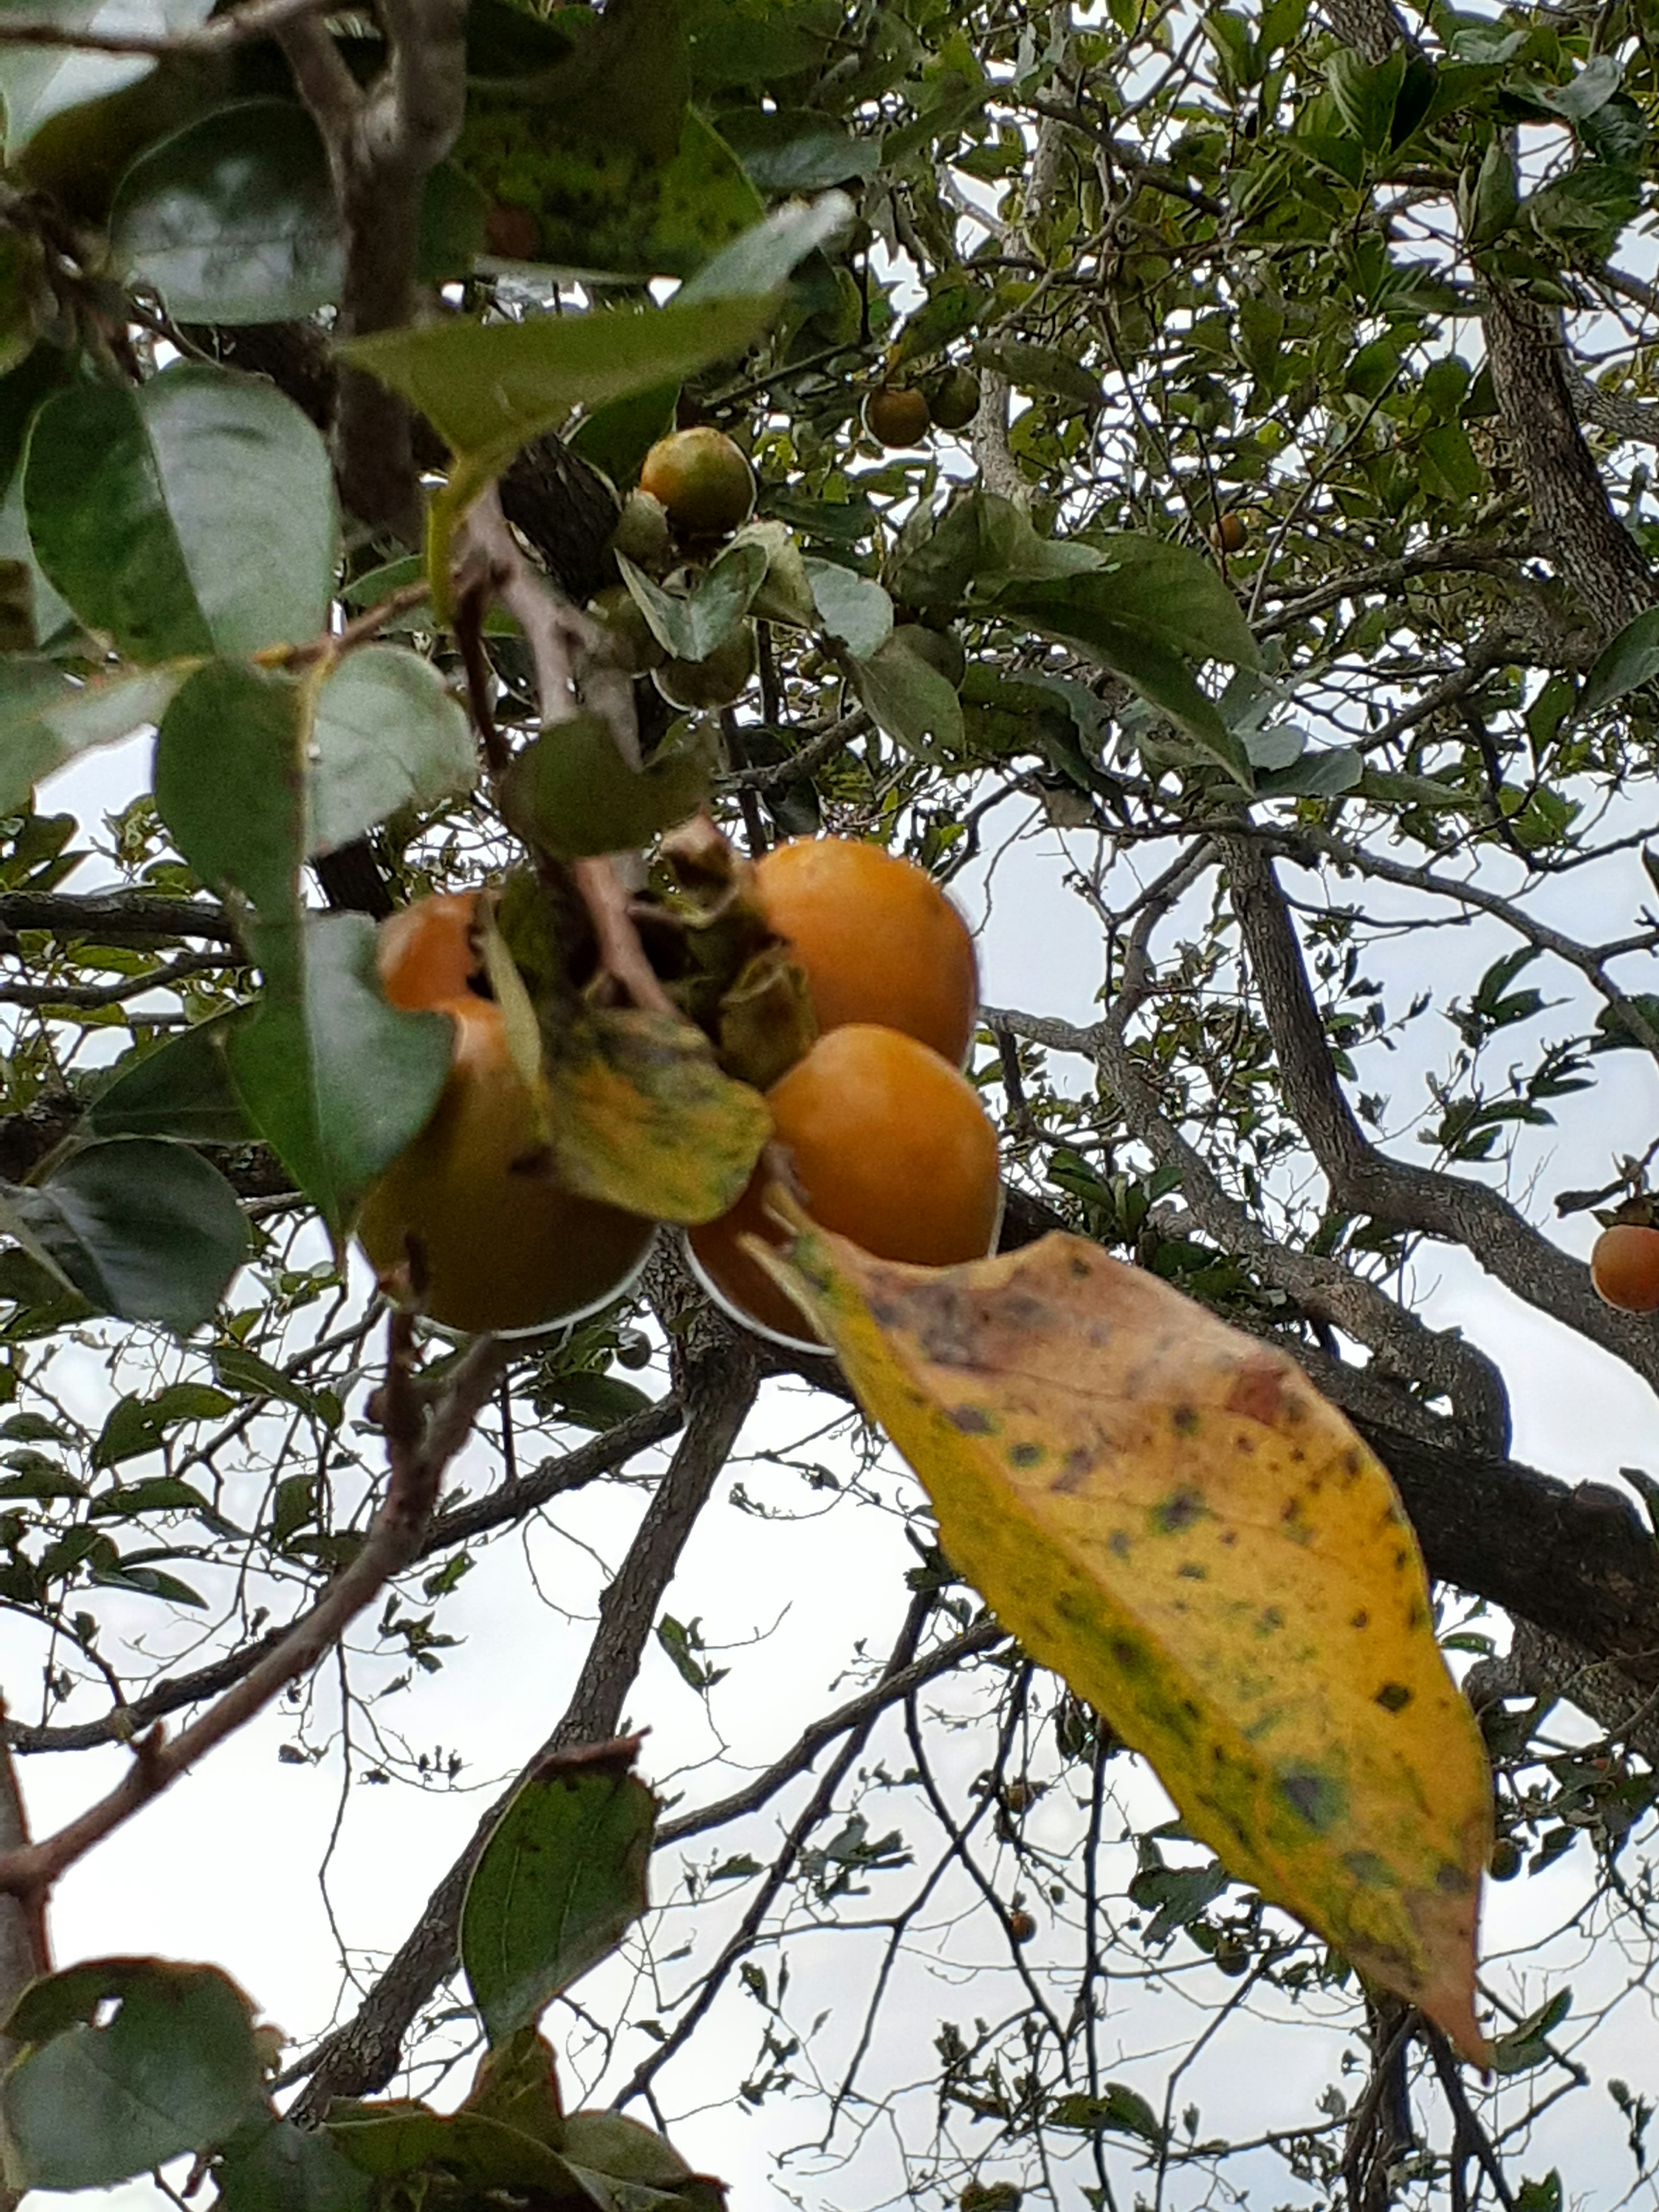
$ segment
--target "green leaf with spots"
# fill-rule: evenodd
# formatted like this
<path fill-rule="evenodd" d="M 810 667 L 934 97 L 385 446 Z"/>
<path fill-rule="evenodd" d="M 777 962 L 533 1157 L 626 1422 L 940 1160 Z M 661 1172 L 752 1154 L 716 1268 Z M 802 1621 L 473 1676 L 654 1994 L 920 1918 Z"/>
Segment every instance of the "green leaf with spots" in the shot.
<path fill-rule="evenodd" d="M 1229 1872 L 1302 1920 L 1376 1982 L 1414 2002 L 1478 2063 L 1486 2053 L 1473 2008 L 1478 1883 L 1490 1849 L 1491 1787 L 1480 1735 L 1435 1644 L 1424 1565 L 1385 1469 L 1285 1355 L 1232 1329 L 1145 1270 L 1121 1265 L 1087 1242 L 1059 1234 L 1002 1258 L 935 1271 L 884 1263 L 799 1218 L 792 1257 L 769 1264 L 834 1347 L 866 1414 L 881 1424 L 929 1489 L 945 1553 L 1035 1658 L 1057 1670 L 1157 1771 L 1191 1834 L 1212 1846 Z"/>

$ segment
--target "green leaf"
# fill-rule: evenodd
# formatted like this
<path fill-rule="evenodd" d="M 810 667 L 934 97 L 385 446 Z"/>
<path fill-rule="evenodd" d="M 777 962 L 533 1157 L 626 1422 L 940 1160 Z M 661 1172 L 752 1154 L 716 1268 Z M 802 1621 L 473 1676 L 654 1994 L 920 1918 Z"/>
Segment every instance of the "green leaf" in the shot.
<path fill-rule="evenodd" d="M 170 1137 L 197 1143 L 230 1144 L 246 1142 L 251 1133 L 231 1086 L 225 1055 L 231 1026 L 240 1016 L 235 1012 L 194 1024 L 139 1060 L 101 1092 L 88 1111 L 86 1126 L 96 1135 Z"/>
<path fill-rule="evenodd" d="M 630 1771 L 636 1747 L 630 1743 L 604 1755 L 578 1752 L 556 1758 L 517 1792 L 496 1826 L 471 1875 L 462 1911 L 459 1948 L 468 1985 L 493 2043 L 532 2023 L 554 1997 L 610 1952 L 647 1905 L 646 1872 L 657 1807 L 650 1792 Z"/>
<path fill-rule="evenodd" d="M 262 2076 L 248 2001 L 226 1976 L 211 1967 L 126 1959 L 89 1963 L 38 1982 L 24 1993 L 6 2025 L 6 2033 L 24 2048 L 0 2088 L 6 2136 L 5 2178 L 11 2187 L 73 2190 L 110 2185 L 151 2169 L 181 2154 L 214 2148 L 264 2104 Z M 105 2026 L 93 2021 L 107 2001 L 117 2008 Z"/>
<path fill-rule="evenodd" d="M 856 659 L 866 660 L 879 652 L 893 630 L 893 602 L 879 585 L 837 562 L 809 556 L 804 564 L 816 610 L 825 630 L 843 643 Z"/>
<path fill-rule="evenodd" d="M 1577 125 L 1591 116 L 1620 90 L 1623 66 L 1614 55 L 1601 52 L 1590 58 L 1581 70 L 1565 86 L 1538 88 L 1538 96 L 1547 106 Z"/>
<path fill-rule="evenodd" d="M 1548 2038 L 1571 2013 L 1572 2002 L 1571 1988 L 1564 1988 L 1521 2023 L 1490 2045 L 1489 2059 L 1492 2069 L 1502 2077 L 1528 2071 L 1549 2062 L 1555 2055 L 1549 2047 Z"/>
<path fill-rule="evenodd" d="M 1601 712 L 1617 699 L 1650 681 L 1659 671 L 1659 608 L 1653 608 L 1637 617 L 1613 636 L 1594 663 L 1576 705 L 1578 716 Z"/>
<path fill-rule="evenodd" d="M 252 653 L 270 645 L 310 640 L 326 628 L 337 529 L 331 466 L 322 436 L 299 409 L 267 383 L 194 363 L 173 366 L 136 390 L 86 384 L 69 387 L 46 402 L 35 421 L 25 466 L 25 492 L 33 548 L 48 579 L 89 627 L 108 632 L 126 656 L 147 663 L 183 655 Z"/>
<path fill-rule="evenodd" d="M 0 46 L 0 94 L 5 107 L 5 158 L 14 163 L 33 137 L 56 116 L 137 83 L 154 71 L 155 59 L 143 56 L 112 56 L 60 46 L 41 47 Z M 131 34 L 162 36 L 198 27 L 210 14 L 213 0 L 48 0 L 30 15 L 68 28 L 98 27 Z"/>
<path fill-rule="evenodd" d="M 42 1182 L 29 1186 L 0 1186 L 0 1226 L 99 1311 L 128 1321 L 159 1322 L 185 1335 L 210 1318 L 246 1251 L 247 1230 L 230 1186 L 207 1162 L 182 1145 L 159 1139 L 131 1137 L 93 1143 L 73 1154 Z"/>
<path fill-rule="evenodd" d="M 1079 2094 L 1060 2098 L 1051 2107 L 1048 2115 L 1050 2124 L 1062 2129 L 1096 2132 L 1106 2131 L 1129 2134 L 1156 2146 L 1164 2141 L 1164 2129 L 1151 2105 L 1140 2094 L 1124 2083 L 1109 2082 L 1098 2096 Z"/>
<path fill-rule="evenodd" d="M 220 660 L 200 667 L 177 691 L 162 720 L 156 744 L 155 804 L 185 858 L 204 883 L 216 891 L 238 890 L 258 913 L 273 921 L 288 914 L 295 903 L 301 843 L 306 693 L 296 679 L 240 661 Z"/>
<path fill-rule="evenodd" d="M 960 698 L 944 676 L 914 653 L 896 636 L 890 635 L 872 657 L 854 662 L 853 680 L 865 708 L 883 731 L 908 750 L 925 757 L 933 742 L 959 751 L 964 739 Z"/>
<path fill-rule="evenodd" d="M 404 1012 L 387 1005 L 378 984 L 374 926 L 362 915 L 309 915 L 300 929 L 261 928 L 255 945 L 265 975 L 265 996 L 255 1013 L 232 1033 L 228 1054 L 233 1083 L 248 1121 L 265 1138 L 337 1238 L 368 1188 L 419 1132 L 433 1110 L 448 1068 L 451 1025 L 442 1015 Z"/>
<path fill-rule="evenodd" d="M 12 812 L 25 805 L 34 783 L 82 752 L 118 741 L 159 719 L 182 678 L 179 668 L 162 668 L 83 680 L 72 678 L 49 660 L 29 658 L 0 659 L 0 811 Z"/>
<path fill-rule="evenodd" d="M 728 544 L 706 574 L 686 592 L 671 592 L 659 586 L 624 555 L 617 556 L 618 568 L 653 635 L 672 655 L 688 661 L 702 661 L 732 635 L 742 623 L 768 571 L 769 561 L 764 546 L 750 537 Z"/>
<path fill-rule="evenodd" d="M 1342 51 L 1332 56 L 1326 64 L 1326 76 L 1342 119 L 1370 153 L 1376 153 L 1388 144 L 1395 109 L 1406 76 L 1406 55 L 1398 48 L 1380 63 L 1369 66 L 1356 52 Z"/>
<path fill-rule="evenodd" d="M 176 320 L 231 325 L 303 318 L 338 299 L 345 251 L 325 152 L 316 127 L 302 108 L 286 100 L 242 100 L 198 118 L 145 151 L 125 173 L 111 210 L 109 243 L 116 268 L 126 282 L 154 286 Z"/>
<path fill-rule="evenodd" d="M 88 1508 L 89 1518 L 132 1518 L 153 1511 L 179 1510 L 199 1514 L 215 1524 L 221 1519 L 204 1496 L 188 1483 L 173 1476 L 159 1476 L 102 1492 L 93 1499 Z"/>
<path fill-rule="evenodd" d="M 308 749 L 310 765 L 307 853 L 325 853 L 349 842 L 404 805 L 423 811 L 471 791 L 477 778 L 477 761 L 467 715 L 431 664 L 405 648 L 379 643 L 348 654 L 317 694 Z"/>
<path fill-rule="evenodd" d="M 470 463 L 468 482 L 478 489 L 530 439 L 561 425 L 573 409 L 685 377 L 710 362 L 744 350 L 772 317 L 771 299 L 723 299 L 653 310 L 533 316 L 520 323 L 489 325 L 456 319 L 351 340 L 339 349 L 342 356 L 400 393 L 430 420 L 454 452 Z"/>
<path fill-rule="evenodd" d="M 723 132 L 754 183 L 763 191 L 779 194 L 811 191 L 853 179 L 864 182 L 881 166 L 881 144 L 877 137 L 854 137 L 813 109 L 762 110 L 757 107 L 730 109 L 721 116 Z"/>
<path fill-rule="evenodd" d="M 805 256 L 836 239 L 854 219 L 854 204 L 842 192 L 827 192 L 811 204 L 796 203 L 779 210 L 749 228 L 690 278 L 674 296 L 673 306 L 685 307 L 700 302 L 769 295 L 778 289 Z"/>
<path fill-rule="evenodd" d="M 1103 404 L 1103 392 L 1098 378 L 1070 356 L 1053 348 L 1000 337 L 977 344 L 972 350 L 976 363 L 1003 374 L 1017 389 L 1065 401 L 1072 411 L 1097 408 Z"/>
<path fill-rule="evenodd" d="M 663 2136 L 622 2113 L 607 2111 L 586 2111 L 570 2115 L 566 2123 L 562 2150 L 569 2162 L 585 2173 L 655 2190 L 673 2191 L 678 2184 L 690 2178 L 690 2168 Z"/>
<path fill-rule="evenodd" d="M 214 1372 L 221 1383 L 240 1399 L 276 1400 L 310 1414 L 318 1410 L 317 1394 L 240 1345 L 228 1341 L 216 1347 L 213 1357 Z"/>
<path fill-rule="evenodd" d="M 465 2111 L 441 2116 L 419 2106 L 364 2102 L 337 2109 L 327 2125 L 331 2139 L 353 2165 L 371 2176 L 391 2177 L 407 2174 L 426 2179 L 434 2168 L 484 2191 L 508 2190 L 553 2206 L 580 2203 L 574 2176 L 562 2158 L 536 2139 L 493 2118 Z"/>
<path fill-rule="evenodd" d="M 599 1433 L 605 1431 L 651 1408 L 654 1401 L 644 1392 L 619 1376 L 580 1370 L 552 1377 L 538 1395 L 557 1408 L 562 1417 Z"/>
<path fill-rule="evenodd" d="M 680 387 L 677 381 L 650 386 L 589 410 L 567 440 L 570 450 L 606 475 L 619 490 L 632 487 L 651 447 L 673 428 Z"/>
<path fill-rule="evenodd" d="M 416 272 L 422 283 L 436 284 L 467 276 L 485 247 L 489 202 L 486 195 L 454 161 L 446 159 L 428 173 L 422 201 Z"/>
<path fill-rule="evenodd" d="M 215 2212 L 367 2212 L 373 2185 L 368 2176 L 346 2159 L 325 2131 L 299 2127 L 289 2120 L 274 2118 L 233 2139 L 212 2174 L 219 2192 Z"/>
<path fill-rule="evenodd" d="M 92 1566 L 89 1579 L 95 1585 L 115 1588 L 158 1598 L 165 1601 L 204 1609 L 208 1601 L 188 1584 L 163 1571 L 144 1565 L 125 1565 L 120 1564 Z"/>
<path fill-rule="evenodd" d="M 1083 624 L 1103 621 L 1116 626 L 1137 628 L 1168 651 L 1200 660 L 1215 659 L 1239 667 L 1259 669 L 1262 664 L 1258 647 L 1236 598 L 1212 562 L 1188 547 L 1130 533 L 1092 538 L 1088 546 L 1100 556 L 1103 565 L 1042 585 L 1042 601 L 1058 614 L 1074 614 Z M 1033 596 L 1033 587 L 1022 587 L 1026 599 Z"/>
<path fill-rule="evenodd" d="M 708 789 L 708 763 L 700 750 L 690 748 L 658 754 L 643 771 L 634 770 L 622 757 L 606 722 L 586 714 L 549 726 L 516 757 L 504 781 L 501 795 L 502 816 L 520 836 L 562 859 L 638 849 L 659 831 L 687 818 L 700 806 Z"/>
<path fill-rule="evenodd" d="M 183 1422 L 219 1419 L 234 1410 L 234 1401 L 206 1384 L 183 1383 L 168 1386 L 150 1400 L 125 1398 L 112 1407 L 91 1454 L 91 1464 L 103 1468 L 161 1449 L 168 1429 Z"/>

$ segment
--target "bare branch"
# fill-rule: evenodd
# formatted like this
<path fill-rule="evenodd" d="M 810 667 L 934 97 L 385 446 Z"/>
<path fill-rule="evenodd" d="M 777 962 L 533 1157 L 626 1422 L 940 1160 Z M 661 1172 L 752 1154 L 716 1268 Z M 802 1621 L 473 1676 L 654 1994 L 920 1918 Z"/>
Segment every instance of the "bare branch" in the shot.
<path fill-rule="evenodd" d="M 758 1378 L 758 1362 L 729 1331 L 720 1351 L 688 1372 L 680 1387 L 687 1410 L 685 1434 L 622 1564 L 601 1600 L 599 1626 L 563 1717 L 508 1790 L 484 1814 L 466 1848 L 431 1894 L 415 1928 L 348 2023 L 331 2035 L 294 2072 L 313 2077 L 294 2109 L 295 2118 L 316 2122 L 336 2095 L 360 2095 L 383 2087 L 396 2071 L 409 2026 L 453 1966 L 459 1911 L 472 1866 L 514 1790 L 550 1753 L 616 1734 L 662 1595 L 753 1402 Z"/>
<path fill-rule="evenodd" d="M 0 1855 L 0 1891 L 28 1899 L 43 1898 L 63 1872 L 261 1710 L 285 1685 L 308 1672 L 333 1645 L 351 1620 L 416 1557 L 431 1519 L 442 1474 L 493 1389 L 505 1356 L 495 1339 L 481 1339 L 461 1362 L 428 1416 L 414 1389 L 412 1322 L 398 1314 L 390 1322 L 387 1380 L 381 1395 L 391 1469 L 386 1494 L 362 1551 L 313 1607 L 234 1687 L 170 1743 L 156 1729 L 137 1743 L 132 1766 L 113 1790 L 54 1835 L 38 1844 L 23 1844 Z"/>

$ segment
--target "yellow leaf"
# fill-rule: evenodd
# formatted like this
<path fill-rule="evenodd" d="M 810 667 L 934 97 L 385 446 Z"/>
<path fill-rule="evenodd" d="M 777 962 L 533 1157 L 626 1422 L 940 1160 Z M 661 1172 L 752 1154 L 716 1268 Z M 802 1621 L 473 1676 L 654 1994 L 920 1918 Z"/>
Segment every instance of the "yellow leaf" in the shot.
<path fill-rule="evenodd" d="M 633 1007 L 587 1010 L 562 1034 L 546 1075 L 550 1089 L 554 1158 L 558 1181 L 575 1194 L 659 1220 L 692 1225 L 714 1218 L 737 1201 L 770 1133 L 771 1118 L 760 1092 L 721 1073 L 706 1036 L 694 1025 L 669 1015 Z"/>
<path fill-rule="evenodd" d="M 1232 1329 L 1158 1279 L 1065 1235 L 994 1260 L 936 1271 L 884 1263 L 800 1218 L 788 1261 L 750 1242 L 835 1346 L 854 1390 L 928 1488 L 945 1553 L 1036 1659 L 1061 1674 L 1157 1771 L 1189 1829 L 1242 1879 L 1338 1948 L 1370 1978 L 1416 2003 L 1474 2060 L 1486 2053 L 1473 2008 L 1479 1879 L 1490 1850 L 1491 1787 L 1480 1732 L 1436 1645 L 1421 1557 L 1385 1469 L 1285 1355 Z"/>

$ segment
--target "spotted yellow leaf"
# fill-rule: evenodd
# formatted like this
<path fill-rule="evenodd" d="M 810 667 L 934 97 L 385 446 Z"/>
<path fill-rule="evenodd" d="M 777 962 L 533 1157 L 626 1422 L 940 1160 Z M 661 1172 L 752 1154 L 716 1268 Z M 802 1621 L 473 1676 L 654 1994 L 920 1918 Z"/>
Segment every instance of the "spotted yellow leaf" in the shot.
<path fill-rule="evenodd" d="M 1473 2059 L 1486 2051 L 1473 2007 L 1480 1876 L 1490 1849 L 1491 1788 L 1480 1735 L 1434 1639 L 1425 1568 L 1386 1470 L 1287 1356 L 1232 1329 L 1156 1278 L 1065 1235 L 985 1262 L 932 1271 L 884 1263 L 801 1218 L 789 1256 L 769 1263 L 836 1350 L 856 1394 L 927 1486 L 946 1554 L 1035 1658 L 1060 1673 L 1157 1771 L 1188 1827 L 1230 1869 L 1340 1949 L 1370 1979 L 1414 2002 Z"/>

